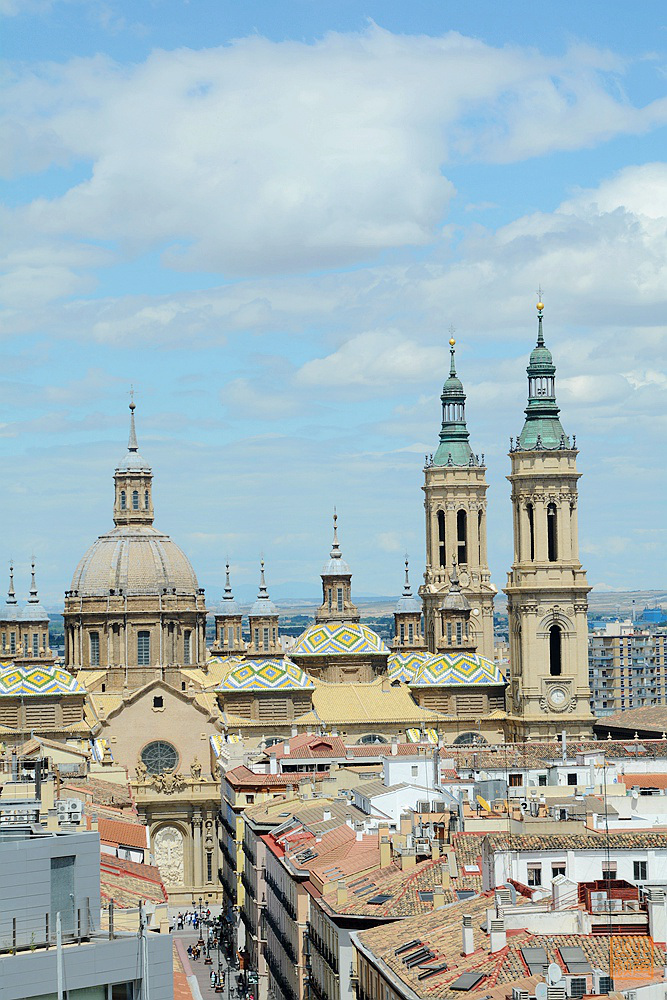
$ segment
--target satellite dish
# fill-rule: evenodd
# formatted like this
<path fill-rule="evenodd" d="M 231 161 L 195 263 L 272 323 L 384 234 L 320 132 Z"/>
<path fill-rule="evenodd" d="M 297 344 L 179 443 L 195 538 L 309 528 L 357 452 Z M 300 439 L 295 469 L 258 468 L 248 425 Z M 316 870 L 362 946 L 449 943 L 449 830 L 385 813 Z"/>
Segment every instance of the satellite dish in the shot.
<path fill-rule="evenodd" d="M 535 990 L 535 996 L 536 1000 L 547 1000 L 548 988 L 546 983 L 541 982 L 536 985 Z"/>
<path fill-rule="evenodd" d="M 554 985 L 561 981 L 563 974 L 559 965 L 555 963 L 551 963 L 548 967 L 547 974 L 548 985 Z"/>

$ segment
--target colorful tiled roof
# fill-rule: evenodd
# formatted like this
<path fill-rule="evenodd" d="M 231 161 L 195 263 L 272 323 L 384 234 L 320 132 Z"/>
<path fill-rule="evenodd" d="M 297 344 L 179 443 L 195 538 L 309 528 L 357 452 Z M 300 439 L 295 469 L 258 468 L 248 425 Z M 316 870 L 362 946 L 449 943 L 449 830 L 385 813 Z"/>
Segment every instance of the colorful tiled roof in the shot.
<path fill-rule="evenodd" d="M 432 659 L 432 655 L 427 651 L 415 651 L 411 652 L 400 652 L 390 654 L 388 661 L 388 674 L 391 681 L 402 681 L 407 683 L 411 682 L 416 674 L 426 662 Z"/>
<path fill-rule="evenodd" d="M 245 660 L 228 674 L 220 684 L 217 690 L 226 691 L 249 690 L 297 690 L 312 689 L 314 686 L 312 681 L 302 669 L 288 659 L 268 658 L 257 660 Z"/>
<path fill-rule="evenodd" d="M 378 634 L 365 625 L 354 623 L 320 623 L 309 627 L 297 640 L 292 650 L 292 656 L 311 656 L 387 653 L 388 649 Z"/>
<path fill-rule="evenodd" d="M 410 682 L 411 686 L 459 686 L 482 685 L 502 685 L 506 683 L 504 676 L 497 665 L 476 653 L 466 652 L 433 655 L 421 667 Z"/>
<path fill-rule="evenodd" d="M 13 664 L 0 670 L 0 696 L 36 696 L 58 694 L 86 694 L 85 690 L 76 678 L 64 670 L 48 665 L 19 666 Z"/>

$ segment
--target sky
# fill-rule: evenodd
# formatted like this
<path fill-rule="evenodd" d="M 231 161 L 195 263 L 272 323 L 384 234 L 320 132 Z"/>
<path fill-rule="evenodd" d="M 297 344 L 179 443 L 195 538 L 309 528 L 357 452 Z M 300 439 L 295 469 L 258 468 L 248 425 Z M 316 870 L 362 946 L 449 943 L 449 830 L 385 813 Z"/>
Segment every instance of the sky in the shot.
<path fill-rule="evenodd" d="M 595 589 L 664 589 L 667 357 L 667 16 L 663 3 L 539 2 L 468 0 L 332 0 L 0 0 L 3 75 L 0 90 L 0 333 L 1 567 L 14 559 L 19 597 L 27 597 L 31 556 L 44 603 L 58 609 L 80 557 L 97 536 L 112 527 L 113 470 L 126 449 L 130 386 L 135 386 L 140 451 L 153 464 L 156 523 L 186 551 L 211 604 L 220 599 L 227 558 L 241 597 L 254 591 L 263 554 L 270 593 L 283 597 L 316 594 L 337 507 L 341 542 L 357 595 L 400 593 L 406 551 L 415 588 L 424 570 L 423 461 L 437 446 L 450 328 L 454 328 L 472 446 L 488 464 L 489 563 L 499 590 L 512 560 L 508 445 L 522 428 L 528 355 L 535 341 L 537 288 L 543 288 L 545 338 L 554 355 L 562 423 L 580 450 L 580 553 Z"/>

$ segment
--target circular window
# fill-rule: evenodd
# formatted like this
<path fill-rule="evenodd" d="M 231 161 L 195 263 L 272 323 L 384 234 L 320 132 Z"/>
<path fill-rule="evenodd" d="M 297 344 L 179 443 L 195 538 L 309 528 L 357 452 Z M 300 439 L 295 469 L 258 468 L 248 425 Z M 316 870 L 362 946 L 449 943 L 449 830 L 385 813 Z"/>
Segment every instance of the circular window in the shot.
<path fill-rule="evenodd" d="M 174 771 L 178 765 L 179 757 L 177 751 L 170 743 L 163 741 L 155 741 L 148 744 L 143 750 L 141 754 L 141 758 L 147 769 L 150 774 L 159 774 L 169 771 Z"/>
<path fill-rule="evenodd" d="M 487 740 L 477 732 L 464 732 L 455 738 L 453 742 L 456 745 L 470 745 L 474 744 L 487 745 Z"/>

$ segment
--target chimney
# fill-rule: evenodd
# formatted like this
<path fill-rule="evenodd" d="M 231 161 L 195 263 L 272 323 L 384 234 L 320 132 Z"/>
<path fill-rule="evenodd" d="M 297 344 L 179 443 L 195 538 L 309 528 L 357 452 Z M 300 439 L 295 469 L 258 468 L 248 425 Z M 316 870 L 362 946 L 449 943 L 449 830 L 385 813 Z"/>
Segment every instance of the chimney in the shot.
<path fill-rule="evenodd" d="M 325 808 L 323 812 L 323 821 L 325 822 L 330 821 L 332 816 L 331 811 L 330 809 L 326 808 Z"/>
<path fill-rule="evenodd" d="M 433 909 L 437 909 L 441 908 L 445 906 L 445 894 L 442 888 L 436 887 L 433 891 Z"/>
<path fill-rule="evenodd" d="M 275 754 L 269 754 L 269 774 L 278 774 L 278 763 L 277 758 Z"/>
<path fill-rule="evenodd" d="M 441 868 L 441 878 L 442 886 L 446 889 L 450 887 L 450 875 L 448 870 L 443 866 Z"/>
<path fill-rule="evenodd" d="M 448 867 L 450 876 L 455 878 L 458 877 L 458 868 L 456 856 L 455 852 L 453 848 L 447 848 Z"/>
<path fill-rule="evenodd" d="M 392 737 L 391 744 L 391 751 L 392 755 L 398 755 L 398 737 Z"/>
<path fill-rule="evenodd" d="M 386 675 L 382 677 L 382 689 L 383 693 L 389 692 L 390 688 L 390 680 Z"/>
<path fill-rule="evenodd" d="M 410 813 L 403 813 L 400 817 L 400 826 L 399 831 L 401 835 L 408 835 L 412 833 L 413 829 L 412 821 L 412 817 Z"/>
<path fill-rule="evenodd" d="M 291 733 L 292 737 L 296 737 L 298 734 L 298 727 L 294 725 L 293 724 L 291 731 Z"/>
<path fill-rule="evenodd" d="M 383 869 L 389 867 L 392 862 L 392 852 L 391 843 L 389 837 L 383 836 L 380 840 L 380 868 Z"/>
<path fill-rule="evenodd" d="M 363 840 L 363 829 L 360 829 L 356 831 L 356 840 L 359 842 Z"/>
<path fill-rule="evenodd" d="M 401 869 L 404 871 L 415 869 L 416 865 L 416 855 L 413 851 L 408 852 L 404 850 L 401 855 Z"/>
<path fill-rule="evenodd" d="M 347 903 L 348 899 L 348 892 L 346 883 L 340 880 L 337 884 L 337 904 L 340 905 Z"/>
<path fill-rule="evenodd" d="M 471 954 L 475 951 L 473 930 L 472 923 L 472 915 L 463 915 L 462 922 L 462 949 L 463 955 L 467 956 Z"/>
<path fill-rule="evenodd" d="M 498 952 L 507 946 L 507 937 L 503 918 L 493 918 L 489 922 L 490 950 L 492 954 Z"/>
<path fill-rule="evenodd" d="M 657 888 L 649 887 L 646 892 L 647 903 L 648 907 L 649 931 L 650 935 L 656 943 L 663 944 L 667 942 L 667 913 L 664 890 Z"/>
<path fill-rule="evenodd" d="M 290 743 L 287 739 L 284 743 L 284 753 L 285 755 L 289 755 L 291 751 L 290 748 Z"/>
<path fill-rule="evenodd" d="M 432 860 L 438 860 L 440 857 L 440 842 L 436 839 L 431 840 L 431 854 Z"/>

